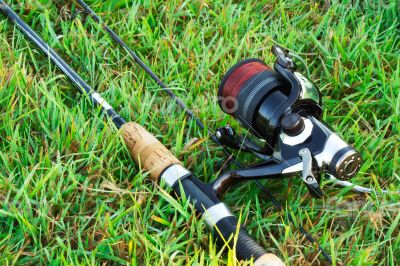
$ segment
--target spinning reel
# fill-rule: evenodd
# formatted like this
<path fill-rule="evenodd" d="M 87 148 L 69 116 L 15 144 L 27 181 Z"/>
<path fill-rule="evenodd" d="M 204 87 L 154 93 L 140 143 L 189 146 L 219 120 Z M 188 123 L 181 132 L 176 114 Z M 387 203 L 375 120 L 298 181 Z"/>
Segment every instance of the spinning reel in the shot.
<path fill-rule="evenodd" d="M 236 182 L 253 179 L 280 178 L 299 176 L 303 180 L 313 197 L 322 197 L 323 193 L 319 185 L 322 176 L 327 176 L 331 179 L 337 179 L 342 186 L 348 186 L 352 185 L 348 180 L 356 175 L 362 164 L 361 155 L 334 132 L 321 120 L 322 108 L 320 92 L 314 84 L 301 74 L 295 71 L 295 65 L 287 53 L 277 46 L 273 46 L 272 51 L 277 58 L 273 70 L 262 61 L 258 59 L 249 59 L 241 61 L 232 67 L 225 75 L 219 87 L 218 94 L 219 104 L 223 111 L 233 117 L 254 136 L 262 141 L 263 145 L 258 144 L 246 137 L 240 136 L 228 125 L 217 130 L 215 135 L 221 144 L 231 148 L 247 152 L 252 152 L 264 161 L 248 167 L 223 173 L 214 183 L 213 187 L 218 196 L 222 196 L 229 186 Z"/>

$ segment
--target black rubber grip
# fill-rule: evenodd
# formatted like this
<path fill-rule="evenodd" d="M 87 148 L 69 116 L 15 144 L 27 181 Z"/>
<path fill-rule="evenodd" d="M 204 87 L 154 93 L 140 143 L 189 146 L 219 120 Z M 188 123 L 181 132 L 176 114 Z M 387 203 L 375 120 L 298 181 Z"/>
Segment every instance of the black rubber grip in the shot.
<path fill-rule="evenodd" d="M 236 244 L 236 254 L 238 258 L 244 259 L 253 257 L 255 261 L 266 253 L 263 247 L 254 240 L 247 232 L 244 228 L 240 228 Z"/>
<path fill-rule="evenodd" d="M 251 258 L 257 259 L 266 253 L 263 247 L 258 244 L 246 231 L 243 226 L 240 227 L 237 237 L 236 243 L 234 242 L 237 231 L 238 221 L 235 216 L 229 216 L 222 219 L 216 224 L 217 229 L 218 227 L 219 232 L 215 232 L 215 234 L 221 234 L 225 241 L 230 240 L 229 244 L 232 248 L 236 246 L 236 254 L 239 260 L 247 260 Z"/>

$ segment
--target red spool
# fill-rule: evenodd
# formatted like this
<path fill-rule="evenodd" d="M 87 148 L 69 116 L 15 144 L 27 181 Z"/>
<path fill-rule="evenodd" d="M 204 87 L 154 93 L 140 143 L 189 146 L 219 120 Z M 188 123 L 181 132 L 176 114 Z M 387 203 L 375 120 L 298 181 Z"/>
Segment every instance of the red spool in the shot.
<path fill-rule="evenodd" d="M 259 59 L 251 58 L 239 62 L 235 65 L 225 74 L 223 79 L 219 87 L 218 93 L 219 99 L 219 104 L 223 110 L 232 109 L 234 106 L 234 102 L 230 100 L 224 101 L 224 107 L 222 104 L 223 99 L 236 98 L 242 89 L 244 84 L 251 78 L 256 75 L 266 70 L 272 70 L 263 61 Z"/>

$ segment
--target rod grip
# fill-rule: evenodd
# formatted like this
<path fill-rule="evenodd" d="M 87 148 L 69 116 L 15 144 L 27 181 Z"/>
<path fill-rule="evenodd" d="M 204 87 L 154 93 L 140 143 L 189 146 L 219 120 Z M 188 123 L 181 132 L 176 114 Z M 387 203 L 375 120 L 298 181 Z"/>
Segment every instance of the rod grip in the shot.
<path fill-rule="evenodd" d="M 161 174 L 165 169 L 174 164 L 181 164 L 181 162 L 159 141 L 150 133 L 140 125 L 134 122 L 127 122 L 121 129 L 121 133 L 125 143 L 132 157 L 137 164 L 149 173 L 151 179 L 157 182 Z"/>

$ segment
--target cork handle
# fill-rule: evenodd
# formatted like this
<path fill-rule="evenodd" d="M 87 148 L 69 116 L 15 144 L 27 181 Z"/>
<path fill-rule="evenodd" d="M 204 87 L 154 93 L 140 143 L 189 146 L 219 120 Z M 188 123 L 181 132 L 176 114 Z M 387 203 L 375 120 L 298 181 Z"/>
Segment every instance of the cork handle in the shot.
<path fill-rule="evenodd" d="M 181 162 L 159 141 L 150 133 L 138 124 L 133 122 L 129 122 L 122 127 L 121 131 L 124 141 L 127 146 L 130 153 L 135 162 L 145 170 L 149 172 L 150 176 L 153 180 L 157 181 L 164 169 L 174 164 L 181 164 Z"/>

